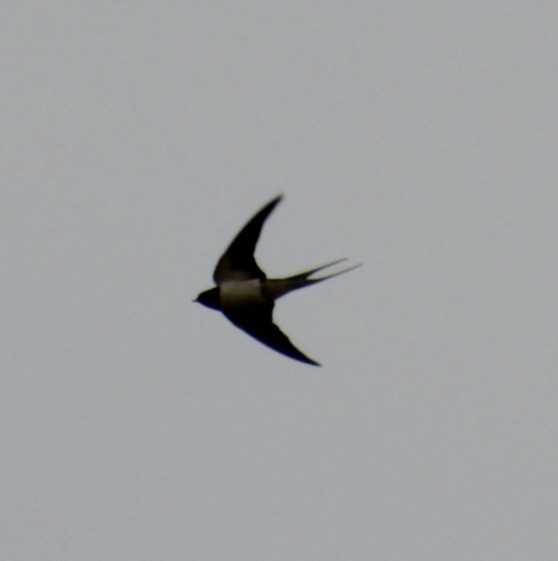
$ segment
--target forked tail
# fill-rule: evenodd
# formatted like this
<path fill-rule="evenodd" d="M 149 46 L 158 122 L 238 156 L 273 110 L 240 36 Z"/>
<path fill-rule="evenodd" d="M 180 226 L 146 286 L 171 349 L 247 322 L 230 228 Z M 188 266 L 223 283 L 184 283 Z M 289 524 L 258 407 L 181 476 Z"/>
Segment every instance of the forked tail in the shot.
<path fill-rule="evenodd" d="M 275 299 L 289 292 L 308 286 L 312 285 L 348 272 L 361 266 L 361 263 L 355 265 L 337 272 L 315 279 L 310 279 L 309 277 L 322 270 L 347 260 L 346 258 L 343 258 L 305 272 L 294 275 L 285 279 L 267 279 L 268 294 Z"/>

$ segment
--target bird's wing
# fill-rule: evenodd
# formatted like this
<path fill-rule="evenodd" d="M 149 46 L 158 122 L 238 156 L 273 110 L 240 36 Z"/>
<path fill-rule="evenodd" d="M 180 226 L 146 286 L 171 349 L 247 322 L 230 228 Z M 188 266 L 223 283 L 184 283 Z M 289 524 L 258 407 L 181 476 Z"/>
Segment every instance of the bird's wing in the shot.
<path fill-rule="evenodd" d="M 249 310 L 236 308 L 223 311 L 226 317 L 236 326 L 260 342 L 274 350 L 291 358 L 311 365 L 320 366 L 317 362 L 309 358 L 296 348 L 286 335 L 281 331 L 277 325 L 273 323 L 272 314 L 274 303 L 270 302 L 256 307 L 252 306 Z"/>
<path fill-rule="evenodd" d="M 255 214 L 241 230 L 230 244 L 218 262 L 213 275 L 213 278 L 216 284 L 229 280 L 245 280 L 255 278 L 264 280 L 266 277 L 265 273 L 260 269 L 255 260 L 254 255 L 255 248 L 264 222 L 282 198 L 282 194 L 271 201 Z"/>

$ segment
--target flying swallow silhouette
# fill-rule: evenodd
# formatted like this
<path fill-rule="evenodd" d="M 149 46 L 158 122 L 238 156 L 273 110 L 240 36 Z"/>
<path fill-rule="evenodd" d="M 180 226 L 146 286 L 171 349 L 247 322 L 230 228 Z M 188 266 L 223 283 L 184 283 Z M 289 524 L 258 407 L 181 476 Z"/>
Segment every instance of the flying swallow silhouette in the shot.
<path fill-rule="evenodd" d="M 255 248 L 265 221 L 282 198 L 280 194 L 257 212 L 238 233 L 219 260 L 214 271 L 213 278 L 216 286 L 199 294 L 194 301 L 212 309 L 220 311 L 237 327 L 268 347 L 291 358 L 310 365 L 321 366 L 316 362 L 308 357 L 295 347 L 289 339 L 272 320 L 274 301 L 287 293 L 351 271 L 362 264 L 358 264 L 327 276 L 313 279 L 308 278 L 317 272 L 346 260 L 340 259 L 317 268 L 282 279 L 268 279 L 256 262 L 254 255 Z"/>

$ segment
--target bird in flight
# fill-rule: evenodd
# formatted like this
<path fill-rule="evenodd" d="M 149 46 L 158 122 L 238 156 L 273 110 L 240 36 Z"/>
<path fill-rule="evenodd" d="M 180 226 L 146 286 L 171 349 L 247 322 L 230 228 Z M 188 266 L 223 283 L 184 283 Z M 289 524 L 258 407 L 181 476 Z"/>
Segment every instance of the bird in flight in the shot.
<path fill-rule="evenodd" d="M 235 237 L 217 263 L 213 276 L 216 286 L 199 294 L 195 301 L 205 306 L 222 312 L 229 321 L 255 339 L 274 350 L 291 358 L 311 365 L 320 366 L 317 362 L 308 357 L 295 347 L 289 339 L 273 321 L 272 317 L 275 300 L 291 291 L 305 287 L 339 275 L 354 269 L 360 264 L 323 277 L 311 279 L 310 275 L 346 260 L 340 259 L 317 268 L 282 279 L 268 279 L 255 261 L 254 252 L 263 224 L 275 207 L 283 199 L 281 194 L 268 203 L 251 218 Z"/>

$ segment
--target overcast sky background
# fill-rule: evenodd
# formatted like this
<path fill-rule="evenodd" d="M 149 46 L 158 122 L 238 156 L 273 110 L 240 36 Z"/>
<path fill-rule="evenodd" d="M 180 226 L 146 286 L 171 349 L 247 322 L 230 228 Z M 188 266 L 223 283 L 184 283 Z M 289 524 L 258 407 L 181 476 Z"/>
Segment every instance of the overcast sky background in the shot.
<path fill-rule="evenodd" d="M 558 350 L 558 139 L 557 4 L 550 2 L 145 2 L 22 2 L 4 2 L 0 23 L 1 73 L 1 295 L 0 304 L 1 558 L 12 561 L 205 560 L 555 561 L 558 554 Z M 303 351 L 325 365 L 320 369 L 294 362 L 262 346 L 192 299 L 210 284 L 215 262 L 236 232 L 256 210 L 279 192 L 287 195 L 265 226 L 256 256 L 268 275 L 288 275 L 344 256 L 365 265 L 354 272 L 284 298 L 276 310 L 277 321 Z"/>

